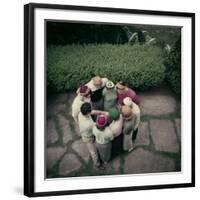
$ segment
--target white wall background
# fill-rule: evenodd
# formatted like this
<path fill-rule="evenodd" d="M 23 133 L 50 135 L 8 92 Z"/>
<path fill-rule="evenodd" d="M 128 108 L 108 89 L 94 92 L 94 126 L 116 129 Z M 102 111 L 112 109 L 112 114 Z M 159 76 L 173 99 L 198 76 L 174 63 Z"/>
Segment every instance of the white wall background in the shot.
<path fill-rule="evenodd" d="M 16 199 L 22 200 L 28 198 L 23 196 L 23 5 L 31 1 L 25 0 L 3 0 L 0 5 L 0 63 L 0 134 L 0 199 L 7 199 L 11 200 Z M 36 0 L 33 2 L 42 3 L 71 4 L 76 5 L 101 6 L 108 7 L 115 7 L 139 9 L 171 11 L 192 12 L 196 12 L 196 97 L 196 167 L 196 188 L 173 189 L 153 190 L 115 193 L 80 195 L 53 197 L 44 197 L 47 199 L 64 199 L 68 198 L 69 200 L 86 199 L 91 200 L 95 198 L 96 200 L 117 199 L 153 199 L 155 200 L 160 199 L 164 200 L 175 199 L 175 198 L 183 200 L 187 199 L 199 199 L 197 195 L 200 195 L 200 174 L 198 170 L 200 166 L 200 159 L 199 157 L 200 147 L 199 143 L 200 139 L 199 133 L 200 129 L 200 123 L 198 123 L 200 118 L 200 107 L 198 102 L 200 101 L 200 92 L 198 89 L 198 85 L 200 85 L 200 70 L 198 66 L 200 66 L 200 59 L 198 55 L 200 51 L 200 23 L 200 5 L 198 4 L 198 0 L 144 0 L 103 0 L 46 0 L 40 1 Z"/>

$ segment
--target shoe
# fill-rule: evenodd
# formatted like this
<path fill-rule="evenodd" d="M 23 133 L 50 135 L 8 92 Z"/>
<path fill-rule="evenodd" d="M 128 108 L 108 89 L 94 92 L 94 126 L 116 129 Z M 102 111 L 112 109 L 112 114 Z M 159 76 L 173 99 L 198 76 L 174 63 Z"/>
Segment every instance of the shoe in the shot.
<path fill-rule="evenodd" d="M 128 152 L 131 152 L 133 149 L 133 147 L 129 149 Z"/>
<path fill-rule="evenodd" d="M 101 170 L 105 170 L 105 167 L 102 165 L 101 165 L 97 167 L 99 168 L 97 169 Z"/>

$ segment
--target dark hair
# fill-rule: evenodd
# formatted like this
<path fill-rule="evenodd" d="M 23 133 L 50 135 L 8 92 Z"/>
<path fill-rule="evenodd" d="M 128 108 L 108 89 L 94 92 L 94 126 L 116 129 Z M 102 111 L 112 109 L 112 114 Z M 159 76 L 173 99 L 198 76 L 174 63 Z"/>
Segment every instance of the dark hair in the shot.
<path fill-rule="evenodd" d="M 128 86 L 126 82 L 122 81 L 119 81 L 118 83 L 124 86 Z"/>
<path fill-rule="evenodd" d="M 83 115 L 88 115 L 86 114 L 91 113 L 92 109 L 91 108 L 91 104 L 87 102 L 85 103 L 83 103 L 80 109 L 80 110 Z"/>

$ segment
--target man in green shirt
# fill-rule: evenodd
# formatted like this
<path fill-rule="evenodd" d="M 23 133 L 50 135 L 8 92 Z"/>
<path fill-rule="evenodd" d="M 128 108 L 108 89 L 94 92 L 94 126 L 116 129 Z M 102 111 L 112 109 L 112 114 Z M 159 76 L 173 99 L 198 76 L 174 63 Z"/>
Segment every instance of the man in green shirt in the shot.
<path fill-rule="evenodd" d="M 117 100 L 117 91 L 115 87 L 113 82 L 111 81 L 107 81 L 106 86 L 103 90 L 102 94 L 104 102 L 104 111 L 108 111 L 107 112 L 112 108 L 116 106 Z"/>

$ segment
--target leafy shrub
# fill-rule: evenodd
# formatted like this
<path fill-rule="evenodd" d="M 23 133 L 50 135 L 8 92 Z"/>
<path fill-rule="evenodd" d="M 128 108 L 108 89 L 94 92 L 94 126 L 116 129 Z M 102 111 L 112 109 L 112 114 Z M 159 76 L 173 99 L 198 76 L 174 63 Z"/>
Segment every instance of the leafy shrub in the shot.
<path fill-rule="evenodd" d="M 156 86 L 162 82 L 165 76 L 165 65 L 164 67 L 160 48 L 154 46 L 142 45 L 136 45 L 132 46 L 126 45 L 113 45 L 109 44 L 95 45 L 89 44 L 91 45 L 78 45 L 56 46 L 50 46 L 47 51 L 47 81 L 48 91 L 60 91 L 73 90 L 77 88 L 82 84 L 86 83 L 95 75 L 106 77 L 115 82 L 122 80 L 128 83 L 130 87 L 137 89 L 144 90 L 150 87 Z"/>
<path fill-rule="evenodd" d="M 168 82 L 169 82 L 171 86 L 173 91 L 179 96 L 180 96 L 181 92 L 181 38 L 179 38 L 175 44 L 171 51 L 167 57 L 164 63 L 165 63 L 166 67 L 166 78 Z"/>

